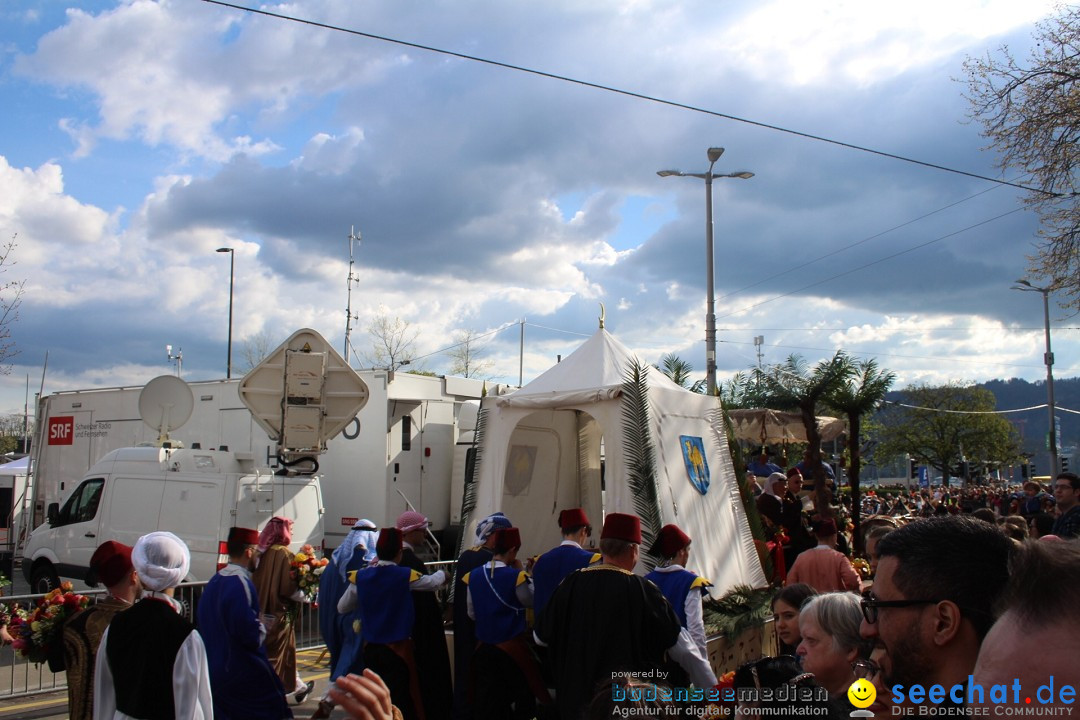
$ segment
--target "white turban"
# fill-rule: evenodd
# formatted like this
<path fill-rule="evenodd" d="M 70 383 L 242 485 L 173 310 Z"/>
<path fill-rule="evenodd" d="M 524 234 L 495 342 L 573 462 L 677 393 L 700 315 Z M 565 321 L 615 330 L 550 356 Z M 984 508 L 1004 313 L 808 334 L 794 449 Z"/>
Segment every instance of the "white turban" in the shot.
<path fill-rule="evenodd" d="M 132 551 L 132 563 L 143 585 L 152 591 L 161 591 L 178 586 L 188 574 L 190 563 L 190 551 L 184 542 L 174 534 L 164 531 L 156 531 L 140 537 Z"/>

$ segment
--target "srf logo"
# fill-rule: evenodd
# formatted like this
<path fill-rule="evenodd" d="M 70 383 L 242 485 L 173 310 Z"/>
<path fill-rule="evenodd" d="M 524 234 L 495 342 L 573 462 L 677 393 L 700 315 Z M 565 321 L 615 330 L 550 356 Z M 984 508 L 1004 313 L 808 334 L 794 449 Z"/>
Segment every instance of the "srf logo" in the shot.
<path fill-rule="evenodd" d="M 48 445 L 72 445 L 74 434 L 74 416 L 66 417 L 54 417 L 49 419 L 48 434 Z"/>

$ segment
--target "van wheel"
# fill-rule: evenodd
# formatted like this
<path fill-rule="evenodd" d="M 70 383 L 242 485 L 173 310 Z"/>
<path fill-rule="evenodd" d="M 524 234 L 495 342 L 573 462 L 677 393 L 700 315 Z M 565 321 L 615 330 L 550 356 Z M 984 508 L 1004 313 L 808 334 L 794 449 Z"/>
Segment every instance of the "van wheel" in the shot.
<path fill-rule="evenodd" d="M 49 563 L 45 562 L 34 568 L 31 578 L 30 588 L 32 593 L 37 594 L 45 594 L 60 586 L 60 581 L 58 576 L 55 571 Z"/>

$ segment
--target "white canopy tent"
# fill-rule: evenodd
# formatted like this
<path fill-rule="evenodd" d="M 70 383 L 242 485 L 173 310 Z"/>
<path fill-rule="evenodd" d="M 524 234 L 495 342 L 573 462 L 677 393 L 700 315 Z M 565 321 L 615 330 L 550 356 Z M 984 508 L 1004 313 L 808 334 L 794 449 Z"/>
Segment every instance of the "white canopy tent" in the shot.
<path fill-rule="evenodd" d="M 544 552 L 560 542 L 557 518 L 562 508 L 583 507 L 595 525 L 594 540 L 598 540 L 604 512 L 636 513 L 634 492 L 628 484 L 623 417 L 623 382 L 636 356 L 602 328 L 571 355 L 511 395 L 486 397 L 482 403 L 484 429 L 476 478 L 476 507 L 470 514 L 466 537 L 472 537 L 477 520 L 501 510 L 522 530 L 522 556 Z M 639 363 L 645 368 L 649 411 L 649 433 L 654 448 L 660 523 L 676 523 L 693 538 L 689 567 L 714 582 L 713 596 L 721 595 L 737 583 L 763 587 L 766 582 L 743 509 L 726 440 L 718 398 L 691 393 L 675 384 L 649 364 Z"/>

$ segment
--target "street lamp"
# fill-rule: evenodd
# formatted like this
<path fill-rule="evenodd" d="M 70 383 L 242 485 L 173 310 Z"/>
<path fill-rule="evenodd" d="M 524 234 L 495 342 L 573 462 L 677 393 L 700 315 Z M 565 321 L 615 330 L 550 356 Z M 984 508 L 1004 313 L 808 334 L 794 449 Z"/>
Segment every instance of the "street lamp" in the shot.
<path fill-rule="evenodd" d="M 1051 347 L 1049 307 L 1048 295 L 1053 288 L 1044 288 L 1035 286 L 1025 279 L 1018 279 L 1015 286 L 1010 289 L 1039 292 L 1043 295 L 1044 314 L 1045 350 L 1044 357 L 1047 373 L 1047 384 L 1049 424 L 1049 432 L 1048 445 L 1051 458 L 1051 477 L 1055 479 L 1059 471 L 1060 460 L 1057 446 L 1054 390 L 1052 368 L 1054 359 Z"/>
<path fill-rule="evenodd" d="M 233 317 L 234 279 L 234 264 L 235 256 L 234 249 L 230 247 L 217 248 L 216 252 L 221 253 L 229 253 L 230 257 L 230 283 L 229 306 L 228 337 L 227 362 L 227 379 L 231 378 L 232 356 L 232 339 Z"/>
<path fill-rule="evenodd" d="M 705 180 L 706 196 L 706 256 L 707 278 L 706 350 L 706 382 L 708 395 L 716 395 L 716 340 L 714 299 L 713 220 L 712 181 L 716 178 L 730 178 L 749 179 L 755 175 L 751 172 L 743 171 L 725 174 L 712 173 L 713 166 L 724 152 L 724 148 L 713 147 L 708 149 L 707 154 L 710 164 L 708 170 L 703 173 L 687 173 L 677 170 L 662 170 L 657 173 L 660 177 L 693 177 Z"/>

